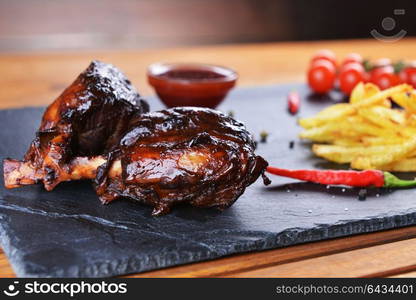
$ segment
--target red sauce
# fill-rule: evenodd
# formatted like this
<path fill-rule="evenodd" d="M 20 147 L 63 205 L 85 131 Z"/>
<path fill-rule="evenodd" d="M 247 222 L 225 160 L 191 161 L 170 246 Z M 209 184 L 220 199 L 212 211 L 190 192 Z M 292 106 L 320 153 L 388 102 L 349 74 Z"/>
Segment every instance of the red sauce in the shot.
<path fill-rule="evenodd" d="M 228 68 L 203 64 L 154 64 L 149 67 L 148 72 L 148 81 L 154 88 L 157 94 L 164 104 L 169 107 L 182 106 L 195 106 L 215 108 L 226 96 L 230 89 L 234 87 L 238 76 L 236 72 Z"/>
<path fill-rule="evenodd" d="M 213 71 L 205 70 L 204 70 L 182 69 L 184 70 L 171 70 L 161 74 L 158 76 L 161 77 L 181 80 L 205 80 L 218 79 L 225 78 L 226 76 L 222 74 Z"/>

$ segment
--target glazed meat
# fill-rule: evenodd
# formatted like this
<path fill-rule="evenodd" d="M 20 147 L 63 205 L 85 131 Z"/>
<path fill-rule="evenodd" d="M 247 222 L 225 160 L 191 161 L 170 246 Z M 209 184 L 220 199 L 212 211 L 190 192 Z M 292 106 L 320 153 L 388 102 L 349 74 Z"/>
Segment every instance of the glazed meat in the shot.
<path fill-rule="evenodd" d="M 103 203 L 107 203 L 119 197 L 128 197 L 154 207 L 153 215 L 166 214 L 174 204 L 187 203 L 199 207 L 215 207 L 222 209 L 230 207 L 244 191 L 246 187 L 254 182 L 265 170 L 267 163 L 264 159 L 254 153 L 255 146 L 251 136 L 242 123 L 212 109 L 184 107 L 186 108 L 175 108 L 142 115 L 127 134 L 122 138 L 119 149 L 108 156 L 107 163 L 101 166 L 95 181 L 97 193 Z"/>
<path fill-rule="evenodd" d="M 4 166 L 5 172 L 6 186 L 11 187 L 34 183 L 30 180 L 30 176 L 22 176 L 22 179 L 6 176 L 8 172 L 17 168 L 22 172 L 31 173 L 30 169 L 23 166 L 29 166 L 36 170 L 37 181 L 42 181 L 47 190 L 51 190 L 60 182 L 66 180 L 65 175 L 68 171 L 68 163 L 75 157 L 104 155 L 112 151 L 119 143 L 120 139 L 141 114 L 149 110 L 148 105 L 140 96 L 127 78 L 114 66 L 97 61 L 93 61 L 90 65 L 45 111 L 37 134 L 24 158 L 24 165 L 14 160 L 5 160 Z"/>
<path fill-rule="evenodd" d="M 150 113 L 147 103 L 142 99 L 123 74 L 113 66 L 95 61 L 46 109 L 39 129 L 23 161 L 8 159 L 4 160 L 4 171 L 5 187 L 12 188 L 42 182 L 47 190 L 51 190 L 62 181 L 85 179 L 93 180 L 97 194 L 103 203 L 108 203 L 118 198 L 129 198 L 153 207 L 153 215 L 165 214 L 176 204 L 186 203 L 198 207 L 213 207 L 224 209 L 232 205 L 251 183 L 252 184 L 261 174 L 266 185 L 269 181 L 263 174 L 268 163 L 254 152 L 255 146 L 251 136 L 242 123 L 217 111 L 205 108 L 186 107 L 169 109 Z"/>
<path fill-rule="evenodd" d="M 97 194 L 103 203 L 108 203 L 119 197 L 126 197 L 154 207 L 152 215 L 166 214 L 174 204 L 187 203 L 199 207 L 215 207 L 223 210 L 233 204 L 249 185 L 262 175 L 265 183 L 269 182 L 263 174 L 268 162 L 254 153 L 255 146 L 251 136 L 242 123 L 212 109 L 183 107 L 143 114 L 131 124 L 131 128 L 122 138 L 118 147 L 104 155 L 74 158 L 61 175 L 61 180 L 93 179 Z M 23 184 L 41 181 L 44 175 L 28 163 L 16 162 L 9 162 L 5 168 L 6 179 Z"/>

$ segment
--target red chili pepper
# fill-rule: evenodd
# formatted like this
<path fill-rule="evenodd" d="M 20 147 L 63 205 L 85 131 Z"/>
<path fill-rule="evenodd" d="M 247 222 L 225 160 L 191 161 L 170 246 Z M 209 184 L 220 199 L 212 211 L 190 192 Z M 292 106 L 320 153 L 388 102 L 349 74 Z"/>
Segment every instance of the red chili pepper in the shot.
<path fill-rule="evenodd" d="M 300 97 L 298 93 L 299 92 L 293 91 L 288 94 L 288 99 L 287 97 L 288 104 L 288 108 L 289 112 L 293 115 L 297 113 L 299 111 L 300 105 Z"/>
<path fill-rule="evenodd" d="M 381 187 L 399 188 L 406 187 L 416 187 L 416 180 L 402 180 L 390 173 L 377 170 L 366 170 L 362 171 L 344 170 L 291 170 L 278 168 L 267 166 L 267 172 L 276 175 L 322 184 L 329 185 L 343 185 L 357 187 L 366 187 L 370 186 Z"/>

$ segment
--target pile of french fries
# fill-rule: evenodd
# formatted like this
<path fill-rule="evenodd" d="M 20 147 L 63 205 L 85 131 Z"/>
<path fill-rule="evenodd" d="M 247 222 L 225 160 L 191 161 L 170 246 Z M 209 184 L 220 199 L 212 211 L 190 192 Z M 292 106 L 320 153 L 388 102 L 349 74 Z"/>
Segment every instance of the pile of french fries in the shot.
<path fill-rule="evenodd" d="M 407 172 L 416 171 L 416 91 L 411 86 L 406 84 L 398 85 L 382 91 L 375 85 L 370 83 L 360 83 L 354 89 L 351 94 L 349 103 L 341 103 L 330 106 L 312 117 L 300 119 L 299 123 L 305 129 L 299 136 L 317 143 L 312 146 L 313 152 L 318 156 L 337 163 L 349 163 L 352 169 L 377 169 L 386 171 Z M 397 106 L 393 107 L 394 102 Z"/>

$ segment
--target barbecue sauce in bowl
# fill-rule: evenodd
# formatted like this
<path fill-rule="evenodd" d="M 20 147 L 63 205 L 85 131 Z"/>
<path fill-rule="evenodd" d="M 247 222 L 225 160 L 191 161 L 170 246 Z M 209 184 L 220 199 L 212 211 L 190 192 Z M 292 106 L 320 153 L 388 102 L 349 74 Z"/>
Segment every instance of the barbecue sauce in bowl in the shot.
<path fill-rule="evenodd" d="M 214 108 L 226 97 L 230 89 L 234 87 L 238 76 L 236 72 L 228 68 L 213 65 L 201 64 L 168 64 L 158 63 L 150 66 L 147 74 L 149 83 L 153 86 L 158 96 L 166 106 L 170 107 L 183 106 L 194 106 Z"/>

